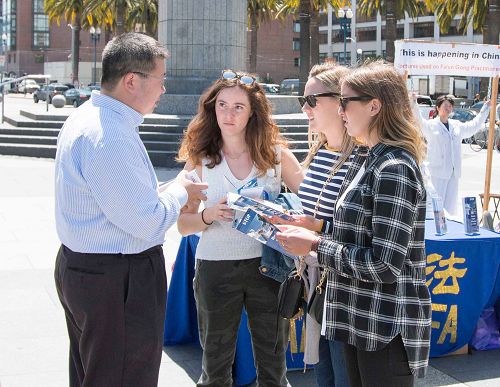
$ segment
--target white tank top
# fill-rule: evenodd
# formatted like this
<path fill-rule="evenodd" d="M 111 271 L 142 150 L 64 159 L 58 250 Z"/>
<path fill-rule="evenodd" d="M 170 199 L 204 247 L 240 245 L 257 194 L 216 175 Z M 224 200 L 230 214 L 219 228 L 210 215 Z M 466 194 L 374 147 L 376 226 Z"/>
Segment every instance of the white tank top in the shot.
<path fill-rule="evenodd" d="M 201 237 L 196 250 L 196 259 L 211 260 L 215 261 L 226 260 L 240 260 L 254 258 L 262 256 L 262 244 L 250 237 L 234 229 L 231 222 L 219 221 L 215 221 L 208 228 L 201 233 Z M 243 186 L 252 179 L 257 177 L 257 185 L 263 187 L 269 183 L 269 179 L 277 179 L 281 183 L 281 164 L 276 165 L 273 172 L 274 176 L 269 176 L 271 172 L 258 177 L 255 165 L 247 177 L 241 180 L 234 177 L 224 157 L 220 164 L 211 169 L 206 167 L 207 160 L 203 160 L 202 167 L 202 180 L 208 184 L 206 207 L 211 207 L 225 197 L 227 192 L 232 192 L 237 193 L 237 189 Z M 278 146 L 277 149 L 278 160 L 280 160 L 281 150 Z"/>

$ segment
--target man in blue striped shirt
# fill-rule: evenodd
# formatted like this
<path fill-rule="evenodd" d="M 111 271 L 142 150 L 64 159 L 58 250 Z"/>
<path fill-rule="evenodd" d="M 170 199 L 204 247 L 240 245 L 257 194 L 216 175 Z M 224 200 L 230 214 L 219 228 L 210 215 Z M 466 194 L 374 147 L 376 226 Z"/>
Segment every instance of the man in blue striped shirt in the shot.
<path fill-rule="evenodd" d="M 55 169 L 55 202 L 57 231 L 62 244 L 56 259 L 55 276 L 57 291 L 65 312 L 70 342 L 70 386 L 156 386 L 161 358 L 166 297 L 166 280 L 164 260 L 161 246 L 167 229 L 176 222 L 180 209 L 189 198 L 206 199 L 200 191 L 207 188 L 206 184 L 194 183 L 181 176 L 166 188 L 159 187 L 153 167 L 139 135 L 138 127 L 143 121 L 143 116 L 152 112 L 164 91 L 166 50 L 154 39 L 142 34 L 126 33 L 109 42 L 103 52 L 101 92 L 93 91 L 90 101 L 84 104 L 69 117 L 59 135 Z"/>

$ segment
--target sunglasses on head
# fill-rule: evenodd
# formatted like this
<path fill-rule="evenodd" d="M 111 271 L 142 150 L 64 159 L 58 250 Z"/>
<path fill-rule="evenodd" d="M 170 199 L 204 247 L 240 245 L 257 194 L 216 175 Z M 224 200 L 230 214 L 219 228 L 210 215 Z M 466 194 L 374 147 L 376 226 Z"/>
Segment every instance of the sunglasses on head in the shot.
<path fill-rule="evenodd" d="M 372 97 L 367 95 L 362 95 L 364 96 L 358 96 L 346 97 L 340 96 L 339 101 L 341 106 L 343 110 L 345 110 L 349 101 L 369 101 L 375 98 Z"/>
<path fill-rule="evenodd" d="M 302 108 L 304 106 L 306 102 L 312 108 L 316 107 L 318 97 L 340 97 L 340 93 L 330 92 L 327 92 L 323 93 L 318 93 L 305 96 L 298 97 L 299 102 Z"/>
<path fill-rule="evenodd" d="M 232 70 L 224 70 L 223 69 L 221 78 L 227 80 L 236 79 L 243 84 L 248 85 L 252 85 L 256 80 L 255 78 L 249 75 L 243 74 L 239 74 Z"/>

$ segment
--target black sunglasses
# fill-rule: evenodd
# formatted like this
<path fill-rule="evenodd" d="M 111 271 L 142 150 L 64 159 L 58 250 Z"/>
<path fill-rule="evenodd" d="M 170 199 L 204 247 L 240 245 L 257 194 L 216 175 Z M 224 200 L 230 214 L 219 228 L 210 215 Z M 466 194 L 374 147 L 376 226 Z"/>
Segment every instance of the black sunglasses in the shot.
<path fill-rule="evenodd" d="M 221 78 L 224 79 L 228 80 L 235 79 L 239 80 L 242 84 L 248 85 L 252 85 L 256 80 L 257 79 L 249 75 L 243 74 L 239 74 L 232 70 L 223 70 L 222 73 Z"/>
<path fill-rule="evenodd" d="M 304 106 L 306 102 L 312 108 L 316 107 L 317 101 L 317 97 L 340 97 L 340 93 L 330 92 L 326 92 L 322 93 L 318 93 L 305 96 L 298 97 L 299 102 L 302 108 Z"/>
<path fill-rule="evenodd" d="M 349 101 L 369 101 L 375 98 L 367 95 L 362 95 L 364 96 L 358 96 L 346 97 L 340 96 L 339 101 L 341 106 L 343 110 L 345 110 Z"/>

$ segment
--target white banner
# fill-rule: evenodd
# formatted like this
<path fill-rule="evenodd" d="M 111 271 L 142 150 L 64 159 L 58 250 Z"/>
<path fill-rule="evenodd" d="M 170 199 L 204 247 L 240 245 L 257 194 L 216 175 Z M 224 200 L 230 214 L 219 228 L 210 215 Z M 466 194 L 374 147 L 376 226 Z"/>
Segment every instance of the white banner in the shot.
<path fill-rule="evenodd" d="M 409 75 L 448 75 L 463 76 L 486 77 L 494 77 L 500 75 L 500 46 L 494 45 L 473 44 L 463 43 L 440 43 L 429 41 L 403 40 L 399 40 L 395 42 L 395 58 L 394 65 L 397 70 L 403 74 L 407 70 Z"/>

